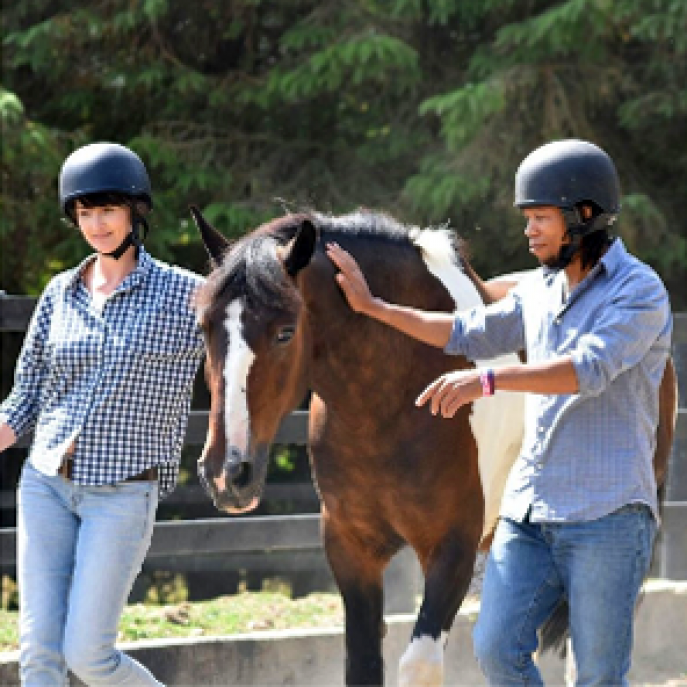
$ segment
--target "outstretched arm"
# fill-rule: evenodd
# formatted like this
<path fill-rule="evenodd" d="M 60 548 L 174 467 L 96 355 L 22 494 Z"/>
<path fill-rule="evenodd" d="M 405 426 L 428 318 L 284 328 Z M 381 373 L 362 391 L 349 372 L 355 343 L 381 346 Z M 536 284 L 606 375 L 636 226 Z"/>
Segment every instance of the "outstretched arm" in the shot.
<path fill-rule="evenodd" d="M 366 315 L 398 330 L 411 337 L 438 348 L 444 348 L 449 340 L 453 326 L 454 314 L 439 312 L 429 312 L 389 303 L 371 294 L 367 283 L 356 261 L 350 254 L 335 243 L 328 243 L 326 249 L 327 255 L 339 269 L 336 279 L 342 290 L 350 306 L 355 312 Z"/>
<path fill-rule="evenodd" d="M 501 367 L 491 370 L 494 382 L 492 391 L 512 391 L 542 394 L 568 394 L 577 393 L 579 386 L 574 367 L 570 356 L 562 356 L 557 358 L 543 362 Z M 428 403 L 432 414 L 448 418 L 452 418 L 460 407 L 483 396 L 485 392 L 483 386 L 481 377 L 486 370 L 477 368 L 446 373 L 429 384 L 416 400 L 416 406 L 422 406 Z"/>

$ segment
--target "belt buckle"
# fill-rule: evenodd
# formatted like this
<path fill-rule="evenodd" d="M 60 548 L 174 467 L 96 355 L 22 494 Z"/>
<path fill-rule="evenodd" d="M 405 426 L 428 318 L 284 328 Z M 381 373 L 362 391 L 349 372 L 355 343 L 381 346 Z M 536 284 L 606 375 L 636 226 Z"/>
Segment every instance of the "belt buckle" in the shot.
<path fill-rule="evenodd" d="M 141 472 L 131 476 L 127 477 L 124 481 L 130 482 L 143 481 L 157 481 L 158 477 L 158 470 L 156 465 L 152 467 L 146 468 Z"/>

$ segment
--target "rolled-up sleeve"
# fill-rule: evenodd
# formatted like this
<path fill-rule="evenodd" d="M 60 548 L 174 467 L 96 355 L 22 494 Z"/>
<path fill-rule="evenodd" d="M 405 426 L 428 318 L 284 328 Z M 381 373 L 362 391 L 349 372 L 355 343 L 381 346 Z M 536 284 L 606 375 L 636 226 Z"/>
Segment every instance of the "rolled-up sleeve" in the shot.
<path fill-rule="evenodd" d="M 54 302 L 50 283 L 40 298 L 32 317 L 15 370 L 14 383 L 10 394 L 0 406 L 0 423 L 7 423 L 18 437 L 32 429 L 35 425 L 39 409 L 38 401 L 42 383 L 46 375 L 45 345 L 48 337 Z"/>
<path fill-rule="evenodd" d="M 596 319 L 593 329 L 580 337 L 576 346 L 570 353 L 577 377 L 580 396 L 594 396 L 603 393 L 618 375 L 641 362 L 652 347 L 659 346 L 669 350 L 672 327 L 672 319 L 668 296 L 662 284 L 656 279 L 645 278 L 641 281 L 628 284 L 627 288 L 613 299 L 604 310 L 603 315 Z"/>
<path fill-rule="evenodd" d="M 522 300 L 515 290 L 503 299 L 487 306 L 481 306 L 456 314 L 450 338 L 444 349 L 445 353 L 453 355 L 463 355 L 471 360 L 488 359 L 523 349 L 525 345 L 524 328 L 522 314 Z"/>

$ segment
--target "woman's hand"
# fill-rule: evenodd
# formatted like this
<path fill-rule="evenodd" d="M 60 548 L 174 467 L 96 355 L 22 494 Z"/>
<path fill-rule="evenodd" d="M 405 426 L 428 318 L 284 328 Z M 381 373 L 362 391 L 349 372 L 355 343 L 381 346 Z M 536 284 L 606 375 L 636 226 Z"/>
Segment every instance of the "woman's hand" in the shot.
<path fill-rule="evenodd" d="M 17 437 L 13 429 L 6 423 L 0 423 L 0 453 L 7 449 L 11 447 L 17 441 Z"/>
<path fill-rule="evenodd" d="M 477 369 L 471 369 L 447 373 L 439 377 L 428 386 L 416 400 L 416 406 L 420 407 L 431 401 L 430 409 L 433 415 L 441 414 L 443 418 L 452 418 L 460 407 L 483 396 L 483 390 Z"/>
<path fill-rule="evenodd" d="M 375 300 L 370 291 L 367 283 L 357 263 L 353 257 L 336 243 L 328 243 L 326 247 L 326 254 L 339 269 L 336 279 L 353 311 L 366 314 L 370 312 Z"/>

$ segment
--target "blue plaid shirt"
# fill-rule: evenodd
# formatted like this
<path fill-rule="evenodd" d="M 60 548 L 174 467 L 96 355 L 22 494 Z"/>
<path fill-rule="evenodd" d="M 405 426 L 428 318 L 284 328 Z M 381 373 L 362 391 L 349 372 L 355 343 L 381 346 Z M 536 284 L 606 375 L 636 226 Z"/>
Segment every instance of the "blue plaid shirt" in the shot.
<path fill-rule="evenodd" d="M 539 269 L 521 282 L 507 298 L 492 305 L 457 315 L 446 352 L 480 360 L 525 348 L 529 361 L 536 362 L 571 355 L 578 381 L 579 393 L 558 395 L 528 394 L 526 402 L 525 435 L 521 452 L 510 473 L 501 506 L 501 515 L 522 522 L 531 506 L 532 521 L 580 521 L 596 519 L 634 501 L 649 505 L 658 521 L 656 487 L 652 465 L 658 418 L 658 390 L 670 348 L 672 320 L 668 296 L 659 277 L 648 267 L 627 253 L 620 238 L 615 240 L 605 255 L 566 299 L 564 295 L 564 273 Z"/>
<path fill-rule="evenodd" d="M 73 482 L 84 485 L 114 484 L 153 466 L 159 466 L 161 496 L 172 490 L 176 482 L 195 375 L 204 354 L 204 341 L 189 302 L 202 277 L 153 259 L 141 248 L 137 267 L 105 302 L 102 312 L 95 308 L 80 275 L 92 256 L 76 268 L 54 276 L 39 299 L 17 364 L 12 392 L 0 407 L 0 421 L 7 422 L 18 436 L 34 428 L 34 438 L 29 457 L 32 466 L 47 475 L 55 475 L 69 446 L 76 440 L 73 468 Z"/>

